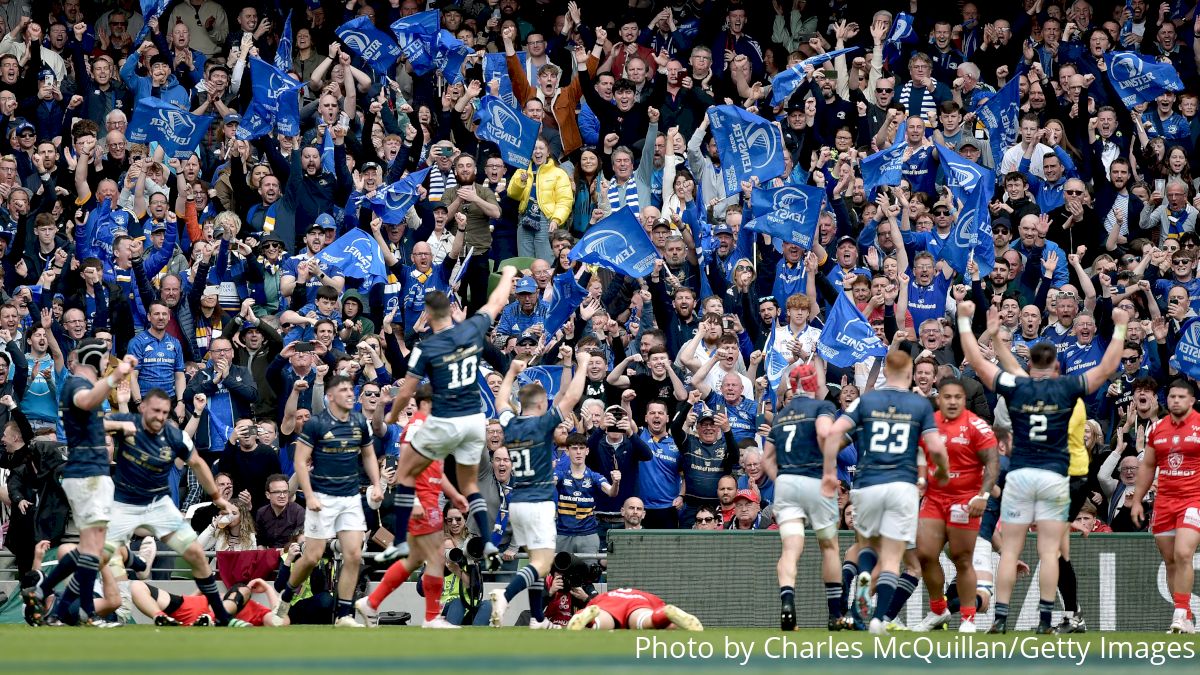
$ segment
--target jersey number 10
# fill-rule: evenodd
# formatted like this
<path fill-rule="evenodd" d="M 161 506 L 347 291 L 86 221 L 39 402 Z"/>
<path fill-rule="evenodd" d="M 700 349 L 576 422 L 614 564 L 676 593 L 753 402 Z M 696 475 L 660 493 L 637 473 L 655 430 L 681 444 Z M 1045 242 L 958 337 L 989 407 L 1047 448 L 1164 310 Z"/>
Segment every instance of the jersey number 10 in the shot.
<path fill-rule="evenodd" d="M 478 357 L 473 355 L 457 362 L 452 362 L 446 363 L 452 376 L 447 388 L 454 389 L 474 385 L 476 381 Z"/>

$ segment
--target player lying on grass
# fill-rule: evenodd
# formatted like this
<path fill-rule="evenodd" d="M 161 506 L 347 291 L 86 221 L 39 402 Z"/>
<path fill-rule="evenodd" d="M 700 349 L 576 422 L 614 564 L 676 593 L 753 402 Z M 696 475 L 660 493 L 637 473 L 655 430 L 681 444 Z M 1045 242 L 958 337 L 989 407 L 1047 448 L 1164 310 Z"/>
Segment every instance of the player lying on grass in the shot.
<path fill-rule="evenodd" d="M 673 605 L 667 604 L 658 597 L 650 593 L 630 588 L 620 588 L 597 595 L 581 610 L 572 617 L 566 626 L 570 630 L 582 630 L 590 626 L 597 630 L 628 629 L 636 630 L 651 629 L 669 629 L 673 628 L 692 631 L 703 631 L 703 626 L 697 618 Z"/>
<path fill-rule="evenodd" d="M 138 580 L 130 583 L 130 592 L 133 603 L 146 617 L 152 617 L 156 626 L 213 626 L 216 622 L 207 598 L 202 594 L 180 596 Z M 284 626 L 289 624 L 288 616 L 278 617 L 268 607 L 251 599 L 252 592 L 264 593 L 272 607 L 277 601 L 277 596 L 274 588 L 262 579 L 253 579 L 247 584 L 237 584 L 225 594 L 222 600 L 223 609 L 230 615 L 252 626 Z"/>

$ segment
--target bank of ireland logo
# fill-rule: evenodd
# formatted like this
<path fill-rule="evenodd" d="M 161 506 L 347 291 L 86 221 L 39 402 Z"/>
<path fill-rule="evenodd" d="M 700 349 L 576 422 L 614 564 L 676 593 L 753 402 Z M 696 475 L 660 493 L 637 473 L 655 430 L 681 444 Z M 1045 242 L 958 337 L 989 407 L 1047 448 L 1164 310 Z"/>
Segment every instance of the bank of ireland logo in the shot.
<path fill-rule="evenodd" d="M 756 148 L 762 148 L 759 153 L 750 152 L 753 168 L 760 169 L 766 167 L 776 155 L 778 150 L 779 137 L 774 132 L 774 128 L 770 126 L 765 126 L 753 130 L 747 135 L 745 140 L 748 152 Z"/>

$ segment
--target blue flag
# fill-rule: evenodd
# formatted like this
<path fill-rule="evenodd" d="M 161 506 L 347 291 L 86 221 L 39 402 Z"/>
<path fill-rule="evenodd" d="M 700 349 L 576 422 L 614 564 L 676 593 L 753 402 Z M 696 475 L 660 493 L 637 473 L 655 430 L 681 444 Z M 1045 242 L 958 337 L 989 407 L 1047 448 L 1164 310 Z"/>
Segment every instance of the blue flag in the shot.
<path fill-rule="evenodd" d="M 438 35 L 435 58 L 435 67 L 437 71 L 441 72 L 447 84 L 463 83 L 463 68 L 466 58 L 475 52 L 472 49 L 447 30 L 441 29 Z"/>
<path fill-rule="evenodd" d="M 752 177 L 758 177 L 762 184 L 785 173 L 783 137 L 780 131 L 773 123 L 733 105 L 722 105 L 709 108 L 707 112 L 712 133 L 718 145 L 721 167 L 721 178 L 725 191 L 722 197 L 728 197 L 740 193 L 742 181 L 750 181 Z"/>
<path fill-rule="evenodd" d="M 821 334 L 817 347 L 820 356 L 827 362 L 841 368 L 848 368 L 859 362 L 864 362 L 868 356 L 882 357 L 886 355 L 888 349 L 880 340 L 864 316 L 845 293 L 839 293 L 836 301 L 830 311 Z"/>
<path fill-rule="evenodd" d="M 804 185 L 788 185 L 778 188 L 757 188 L 752 192 L 753 219 L 743 225 L 748 229 L 768 235 L 782 242 L 795 244 L 806 250 L 811 250 L 825 192 L 820 188 Z"/>
<path fill-rule="evenodd" d="M 862 161 L 861 167 L 864 183 L 864 192 L 873 200 L 876 187 L 887 185 L 892 186 L 898 185 L 902 177 L 902 164 L 906 140 L 902 137 L 890 147 L 870 155 Z"/>
<path fill-rule="evenodd" d="M 530 165 L 534 146 L 541 125 L 495 96 L 487 95 L 482 98 L 476 118 L 479 124 L 475 132 L 479 139 L 493 142 L 499 147 L 504 164 L 522 169 Z"/>
<path fill-rule="evenodd" d="M 89 213 L 77 236 L 78 244 L 76 254 L 80 260 L 93 257 L 108 261 L 112 255 L 112 243 L 117 233 L 127 233 L 130 220 L 130 213 L 122 209 L 113 209 L 112 199 L 106 199 Z"/>
<path fill-rule="evenodd" d="M 553 401 L 560 389 L 564 366 L 533 366 L 527 368 L 517 376 L 515 383 L 519 388 L 535 382 L 541 383 L 546 392 L 549 404 L 553 406 Z"/>
<path fill-rule="evenodd" d="M 553 277 L 552 294 L 544 322 L 544 333 L 549 339 L 570 320 L 571 316 L 587 295 L 587 290 L 580 286 L 571 272 L 562 272 Z"/>
<path fill-rule="evenodd" d="M 597 265 L 619 272 L 636 279 L 646 277 L 654 270 L 654 262 L 661 257 L 645 230 L 631 209 L 627 205 L 591 226 L 569 253 L 569 259 Z"/>
<path fill-rule="evenodd" d="M 322 171 L 329 173 L 334 173 L 335 169 L 334 154 L 335 154 L 334 143 L 330 126 L 326 126 L 321 151 Z"/>
<path fill-rule="evenodd" d="M 822 64 L 840 55 L 855 51 L 859 47 L 851 47 L 820 54 L 804 59 L 802 62 L 784 70 L 773 77 L 771 82 L 772 90 L 771 104 L 775 106 L 785 102 L 799 86 L 805 77 L 804 65 L 810 65 L 814 68 L 818 68 Z"/>
<path fill-rule="evenodd" d="M 1200 379 L 1200 318 L 1191 318 L 1180 328 L 1180 336 L 1174 355 L 1170 360 L 1170 366 L 1174 368 L 1193 380 Z"/>
<path fill-rule="evenodd" d="M 252 96 L 251 109 L 256 103 L 261 113 L 269 113 L 273 122 L 277 122 L 279 117 L 289 115 L 294 104 L 298 132 L 298 111 L 299 91 L 303 84 L 276 67 L 256 57 L 249 57 L 248 61 L 252 80 Z"/>
<path fill-rule="evenodd" d="M 984 126 L 987 132 L 995 166 L 1000 167 L 1005 150 L 1016 142 L 1019 125 L 1020 111 L 1019 75 L 1013 75 L 1006 85 L 994 94 L 987 97 L 976 110 L 976 117 Z"/>
<path fill-rule="evenodd" d="M 370 65 L 373 70 L 380 74 L 388 74 L 402 52 L 395 42 L 389 35 L 375 27 L 369 16 L 359 16 L 337 28 L 335 33 L 341 42 Z"/>
<path fill-rule="evenodd" d="M 988 207 L 995 188 L 995 176 L 993 172 L 965 158 L 941 144 L 936 144 L 945 183 L 950 189 L 954 198 L 964 204 L 954 224 L 949 241 L 939 249 L 938 256 L 947 261 L 959 273 L 966 274 L 968 261 L 973 258 L 984 277 L 990 273 L 995 261 L 995 255 L 990 225 L 990 212 Z"/>
<path fill-rule="evenodd" d="M 372 286 L 378 283 L 387 283 L 388 272 L 378 242 L 368 233 L 356 228 L 343 235 L 321 251 L 317 256 L 320 263 L 338 271 L 344 277 L 362 280 L 365 286 Z"/>
<path fill-rule="evenodd" d="M 143 41 L 149 32 L 150 28 L 149 24 L 150 20 L 156 17 L 160 19 L 160 23 L 164 23 L 162 20 L 162 14 L 170 3 L 171 0 L 140 0 L 141 14 L 144 21 L 141 29 L 134 40 L 135 47 Z M 165 32 L 168 27 L 163 27 Z"/>
<path fill-rule="evenodd" d="M 398 49 L 411 65 L 415 74 L 419 76 L 427 74 L 434 70 L 438 36 L 440 28 L 440 11 L 435 9 L 422 12 L 397 20 L 390 25 L 398 43 Z"/>
<path fill-rule="evenodd" d="M 1159 63 L 1133 52 L 1106 52 L 1104 56 L 1107 67 L 1107 76 L 1126 107 L 1131 108 L 1139 103 L 1152 102 L 1160 95 L 1168 91 L 1175 92 L 1183 90 L 1184 86 L 1174 66 L 1170 63 Z"/>
<path fill-rule="evenodd" d="M 508 73 L 505 54 L 501 52 L 485 53 L 483 64 L 483 80 L 485 85 L 494 79 L 498 79 L 500 83 L 499 97 L 508 105 L 513 108 L 519 108 L 519 103 L 512 88 L 512 83 Z M 520 51 L 515 53 L 523 68 L 528 68 L 527 56 L 526 52 Z"/>
<path fill-rule="evenodd" d="M 785 354 L 776 347 L 776 336 L 778 321 L 773 321 L 768 339 L 764 347 L 765 359 L 765 373 L 768 379 L 769 387 L 769 398 L 774 402 L 777 389 L 784 375 L 788 370 L 790 363 Z"/>
<path fill-rule="evenodd" d="M 495 394 L 488 385 L 486 377 L 480 377 L 476 379 L 479 389 L 481 401 L 481 411 L 485 416 L 489 420 L 497 419 L 498 415 L 496 408 Z"/>
<path fill-rule="evenodd" d="M 275 67 L 282 71 L 286 72 L 292 68 L 293 50 L 292 15 L 292 11 L 289 10 L 275 55 L 274 60 Z"/>
<path fill-rule="evenodd" d="M 898 60 L 901 53 L 903 44 L 915 42 L 917 38 L 914 29 L 914 21 L 912 16 L 905 12 L 901 12 L 896 15 L 889 33 L 885 39 L 883 57 L 888 64 L 893 64 Z"/>
<path fill-rule="evenodd" d="M 191 156 L 207 132 L 213 119 L 212 115 L 196 115 L 153 97 L 145 97 L 138 101 L 128 127 L 127 135 L 130 142 L 148 144 L 155 141 L 162 146 L 167 158 L 185 159 Z"/>
<path fill-rule="evenodd" d="M 236 133 L 237 140 L 253 140 L 269 134 L 272 128 L 273 113 L 269 110 L 265 109 L 261 103 L 252 101 L 243 115 Z"/>
<path fill-rule="evenodd" d="M 381 217 L 385 224 L 392 224 L 401 222 L 418 199 L 417 187 L 423 183 L 431 169 L 426 168 L 409 174 L 392 184 L 376 190 L 375 195 L 368 199 L 371 205 L 372 211 Z"/>

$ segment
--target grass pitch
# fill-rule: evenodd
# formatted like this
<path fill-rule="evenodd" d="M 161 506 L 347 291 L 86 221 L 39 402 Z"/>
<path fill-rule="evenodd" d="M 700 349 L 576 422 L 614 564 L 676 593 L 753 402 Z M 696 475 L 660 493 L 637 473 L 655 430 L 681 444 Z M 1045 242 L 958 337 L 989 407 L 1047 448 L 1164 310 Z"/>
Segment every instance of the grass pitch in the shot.
<path fill-rule="evenodd" d="M 167 673 L 314 673 L 319 672 L 524 673 L 757 672 L 807 671 L 884 674 L 933 668 L 944 673 L 979 671 L 1029 674 L 1065 672 L 1085 668 L 1124 673 L 1146 670 L 1195 673 L 1200 665 L 1200 641 L 1196 637 L 1141 633 L 1098 633 L 1040 638 L 1024 632 L 1003 636 L 899 633 L 879 640 L 864 633 L 830 633 L 814 630 L 786 634 L 767 630 L 709 630 L 699 634 L 673 631 L 574 632 L 471 628 L 436 632 L 413 627 L 385 627 L 375 630 L 334 629 L 330 627 L 293 627 L 278 629 L 157 628 L 150 626 L 128 626 L 112 630 L 0 626 L 0 673 L 62 672 Z"/>

